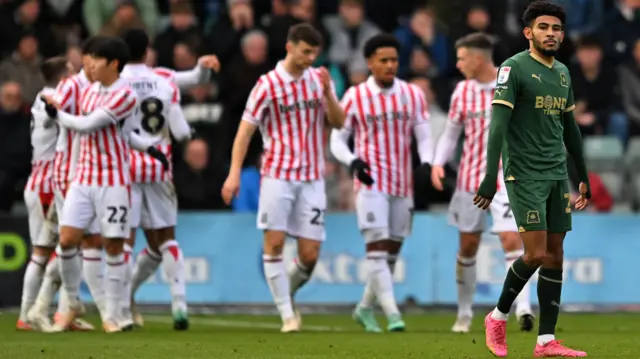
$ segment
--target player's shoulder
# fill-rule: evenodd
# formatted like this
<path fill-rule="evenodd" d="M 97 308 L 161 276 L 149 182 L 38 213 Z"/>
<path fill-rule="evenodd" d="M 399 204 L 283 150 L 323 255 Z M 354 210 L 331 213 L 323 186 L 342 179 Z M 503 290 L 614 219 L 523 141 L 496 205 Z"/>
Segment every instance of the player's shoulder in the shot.
<path fill-rule="evenodd" d="M 562 62 L 557 60 L 554 60 L 553 64 L 553 68 L 561 72 L 563 72 L 569 75 L 569 70 L 567 66 Z"/>
<path fill-rule="evenodd" d="M 500 67 L 501 69 L 505 68 L 510 69 L 518 69 L 520 68 L 531 60 L 530 55 L 529 57 L 528 51 L 524 51 L 517 53 L 507 59 L 502 63 Z"/>
<path fill-rule="evenodd" d="M 470 90 L 472 91 L 476 86 L 477 85 L 477 81 L 472 79 L 463 79 L 465 80 L 461 80 L 455 85 L 452 97 L 460 96 Z"/>
<path fill-rule="evenodd" d="M 171 69 L 163 67 L 156 67 L 152 69 L 154 73 L 164 78 L 169 80 L 173 78 L 175 75 L 175 71 Z"/>

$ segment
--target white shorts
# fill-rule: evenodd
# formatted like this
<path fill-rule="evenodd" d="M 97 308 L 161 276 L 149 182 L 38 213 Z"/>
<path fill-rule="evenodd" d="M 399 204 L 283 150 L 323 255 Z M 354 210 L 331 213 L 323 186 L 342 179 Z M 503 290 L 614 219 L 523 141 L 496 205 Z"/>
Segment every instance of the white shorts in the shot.
<path fill-rule="evenodd" d="M 356 209 L 359 229 L 363 232 L 371 230 L 375 230 L 375 236 L 371 238 L 364 237 L 367 242 L 390 239 L 400 241 L 409 236 L 412 230 L 413 216 L 414 198 L 393 196 L 373 190 L 365 188 L 361 188 L 356 195 Z"/>
<path fill-rule="evenodd" d="M 100 228 L 99 233 L 105 238 L 129 238 L 129 218 L 130 200 L 129 189 L 127 186 L 109 187 L 96 187 L 81 185 L 74 182 L 70 186 L 68 190 L 60 219 L 60 226 L 66 226 L 88 230 L 94 220 L 98 221 Z"/>
<path fill-rule="evenodd" d="M 309 182 L 289 181 L 264 177 L 261 182 L 257 223 L 257 229 L 283 231 L 293 237 L 323 241 L 325 237 L 324 216 L 326 208 L 326 200 L 325 183 L 322 179 Z"/>
<path fill-rule="evenodd" d="M 45 247 L 52 248 L 56 246 L 57 242 L 57 219 L 53 193 L 42 193 L 30 191 L 24 191 L 24 198 L 28 211 L 28 219 L 30 235 L 32 246 Z"/>
<path fill-rule="evenodd" d="M 176 226 L 177 220 L 177 198 L 173 183 L 169 182 L 159 182 L 155 183 L 136 183 L 131 185 L 131 197 L 130 228 L 158 229 L 167 228 Z"/>
<path fill-rule="evenodd" d="M 62 190 L 54 189 L 54 193 L 56 216 L 56 228 L 59 230 L 57 223 L 63 212 L 64 205 L 65 199 L 65 194 Z M 100 221 L 96 218 L 90 225 L 85 234 L 89 235 L 96 234 L 100 234 Z"/>
<path fill-rule="evenodd" d="M 449 208 L 449 224 L 455 226 L 463 233 L 476 233 L 486 231 L 487 211 L 481 209 L 473 204 L 473 199 L 475 194 L 464 191 L 456 190 L 452 197 Z M 489 208 L 494 223 L 490 231 L 494 233 L 513 232 L 518 232 L 517 226 L 510 205 L 506 190 L 503 186 L 495 195 Z"/>

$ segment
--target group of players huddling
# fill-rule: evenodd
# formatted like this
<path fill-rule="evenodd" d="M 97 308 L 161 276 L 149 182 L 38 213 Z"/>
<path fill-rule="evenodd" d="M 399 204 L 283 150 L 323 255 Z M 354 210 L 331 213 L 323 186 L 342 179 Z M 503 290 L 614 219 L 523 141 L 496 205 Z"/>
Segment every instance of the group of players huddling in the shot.
<path fill-rule="evenodd" d="M 454 89 L 447 127 L 431 153 L 427 103 L 420 88 L 397 78 L 399 43 L 390 33 L 369 38 L 363 49 L 371 74 L 366 81 L 348 89 L 340 102 L 326 68 L 311 68 L 322 46 L 322 35 L 309 24 L 294 25 L 288 33 L 286 58 L 259 79 L 251 93 L 233 145 L 230 171 L 221 191 L 227 204 L 239 193 L 241 168 L 252 136 L 259 129 L 265 143 L 257 225 L 264 233 L 264 273 L 283 324 L 281 332 L 300 332 L 303 323 L 292 298 L 311 277 L 325 236 L 324 125 L 331 125 L 330 152 L 351 170 L 355 180 L 357 222 L 365 241 L 367 280 L 362 299 L 353 312 L 353 318 L 369 332 L 382 332 L 373 312 L 377 301 L 386 317 L 388 331 L 406 330 L 393 293 L 393 271 L 404 239 L 411 234 L 413 215 L 412 132 L 416 139 L 422 170 L 429 170 L 434 188 L 443 190 L 444 168 L 464 128 L 465 141 L 455 193 L 451 201 L 449 221 L 460 230 L 460 248 L 457 259 L 458 317 L 451 331 L 465 333 L 470 331 L 476 277 L 475 258 L 489 208 L 493 218 L 493 230 L 502 240 L 508 272 L 498 305 L 485 319 L 487 348 L 496 356 L 507 356 L 506 321 L 514 301 L 522 331 L 531 331 L 535 321 L 529 300 L 528 281 L 539 268 L 538 293 L 540 308 L 539 337 L 533 354 L 537 357 L 583 357 L 587 353 L 567 348 L 554 338 L 562 285 L 563 239 L 572 226 L 566 168 L 567 152 L 574 157 L 581 182 L 575 209 L 586 209 L 590 192 L 579 132 L 573 116 L 574 101 L 568 69 L 553 58 L 563 40 L 564 9 L 545 0 L 531 3 L 522 17 L 530 48 L 508 59 L 499 69 L 492 63 L 492 40 L 484 34 L 471 34 L 456 42 L 457 66 L 466 78 Z M 41 167 L 53 166 L 55 199 L 60 219 L 60 238 L 57 261 L 48 265 L 46 273 L 59 271 L 64 290 L 61 320 L 51 327 L 45 314 L 54 292 L 45 282 L 33 306 L 39 282 L 25 280 L 25 295 L 19 324 L 57 332 L 75 326 L 83 308 L 77 297 L 81 270 L 92 266 L 102 244 L 107 252 L 106 281 L 97 286 L 84 274 L 108 332 L 121 331 L 133 323 L 129 306 L 136 288 L 163 262 L 169 278 L 179 279 L 175 289 L 172 283 L 173 309 L 177 329 L 187 326 L 180 254 L 174 235 L 176 205 L 169 172 L 169 130 L 177 140 L 190 137 L 178 104 L 179 88 L 198 83 L 198 79 L 178 81 L 179 73 L 165 80 L 142 64 L 148 39 L 142 31 L 131 31 L 123 36 L 133 60 L 124 67 L 126 46 L 120 39 L 96 38 L 85 48 L 85 66 L 91 69 L 92 86 L 85 71 L 61 83 L 57 90 L 43 89 L 43 100 L 34 104 L 34 142 L 50 144 L 35 151 L 34 178 Z M 25 278 L 41 274 L 54 243 L 41 224 L 51 217 L 39 188 L 24 198 L 36 204 L 38 215 L 31 214 L 34 255 Z M 138 257 L 131 281 L 129 247 L 124 244 L 140 223 L 150 244 Z M 286 236 L 297 238 L 298 257 L 287 267 L 282 258 Z M 66 153 L 66 168 L 51 152 L 51 122 L 61 128 L 57 149 Z M 45 74 L 49 83 L 54 85 L 64 73 L 62 62 L 47 61 Z M 205 56 L 200 63 L 217 70 L 216 60 Z M 77 250 L 84 237 L 84 262 L 81 267 Z M 56 185 L 56 171 L 67 170 L 62 185 Z M 70 149 L 79 137 L 79 156 Z M 131 180 L 133 184 L 130 208 L 128 186 Z M 347 145 L 353 135 L 354 151 Z M 499 171 L 501 154 L 505 173 Z M 75 86 L 71 96 L 63 90 Z"/>
<path fill-rule="evenodd" d="M 209 69 L 220 70 L 216 56 L 203 56 L 194 70 L 181 72 L 149 68 L 144 62 L 149 42 L 148 36 L 143 30 L 128 30 L 119 37 L 92 37 L 83 45 L 83 70 L 73 75 L 64 56 L 47 59 L 41 69 L 47 84 L 35 100 L 32 111 L 33 170 L 25 189 L 25 199 L 29 212 L 30 235 L 33 243 L 33 252 L 25 274 L 21 309 L 17 329 L 50 332 L 73 330 L 93 330 L 93 326 L 80 318 L 85 310 L 78 296 L 81 282 L 85 281 L 99 311 L 104 329 L 108 333 L 126 331 L 144 323 L 132 306 L 134 295 L 139 286 L 153 274 L 161 263 L 170 284 L 175 330 L 188 329 L 188 320 L 184 276 L 184 259 L 175 237 L 177 206 L 171 175 L 171 142 L 188 140 L 192 133 L 180 107 L 180 88 L 194 86 L 208 79 Z M 148 245 L 138 256 L 134 264 L 132 251 L 138 226 L 144 230 Z M 49 306 L 61 286 L 60 298 L 53 325 L 48 316 Z"/>

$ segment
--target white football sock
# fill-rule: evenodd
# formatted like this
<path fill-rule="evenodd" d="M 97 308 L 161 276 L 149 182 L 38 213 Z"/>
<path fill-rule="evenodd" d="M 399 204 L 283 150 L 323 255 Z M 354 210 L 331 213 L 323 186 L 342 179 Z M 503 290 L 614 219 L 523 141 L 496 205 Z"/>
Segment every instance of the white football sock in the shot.
<path fill-rule="evenodd" d="M 127 321 L 132 319 L 131 306 L 131 293 L 132 281 L 131 281 L 133 270 L 134 265 L 133 250 L 130 245 L 124 243 L 124 249 L 125 261 L 126 273 L 125 278 L 127 279 L 124 285 L 124 289 L 122 294 L 121 301 L 122 318 Z"/>
<path fill-rule="evenodd" d="M 54 253 L 47 265 L 42 283 L 36 300 L 36 304 L 41 312 L 47 313 L 50 305 L 53 301 L 56 294 L 60 288 L 61 284 L 61 280 L 59 268 L 59 261 L 57 255 Z"/>
<path fill-rule="evenodd" d="M 172 313 L 187 313 L 186 292 L 186 288 L 184 274 L 184 256 L 176 240 L 168 240 L 159 247 L 162 257 L 162 264 L 165 276 L 168 280 L 172 297 Z"/>
<path fill-rule="evenodd" d="M 289 286 L 290 284 L 286 272 L 285 265 L 282 256 L 271 256 L 264 253 L 263 258 L 264 273 L 275 303 L 278 310 L 283 321 L 294 317 L 294 312 L 292 307 L 290 290 Z"/>
<path fill-rule="evenodd" d="M 295 258 L 288 268 L 288 276 L 290 283 L 290 292 L 292 297 L 294 296 L 298 289 L 302 287 L 311 277 L 311 271 L 301 262 L 299 258 Z"/>
<path fill-rule="evenodd" d="M 117 324 L 121 318 L 121 308 L 120 303 L 124 290 L 124 283 L 128 280 L 127 275 L 127 270 L 125 260 L 125 254 L 123 253 L 116 255 L 111 255 L 107 254 L 106 259 L 106 264 L 104 285 L 105 291 L 105 321 L 109 321 Z"/>
<path fill-rule="evenodd" d="M 553 334 L 547 334 L 543 335 L 539 335 L 537 339 L 537 344 L 542 345 L 544 345 L 551 341 L 555 340 L 555 335 Z"/>
<path fill-rule="evenodd" d="M 527 282 L 519 294 L 515 301 L 516 307 L 516 316 L 519 317 L 525 314 L 532 314 L 530 295 L 530 282 Z M 520 257 L 524 254 L 524 250 L 518 250 L 505 253 L 505 261 L 507 273 L 509 271 L 513 263 L 516 259 Z"/>
<path fill-rule="evenodd" d="M 471 317 L 473 314 L 472 308 L 473 302 L 473 297 L 475 293 L 476 281 L 476 257 L 466 258 L 458 255 L 456 265 L 456 278 L 458 293 L 458 317 L 467 316 Z"/>
<path fill-rule="evenodd" d="M 82 249 L 82 270 L 83 278 L 89 289 L 89 290 L 100 313 L 103 319 L 106 309 L 105 299 L 104 278 L 103 254 L 102 250 L 92 248 Z"/>
<path fill-rule="evenodd" d="M 22 297 L 19 320 L 26 321 L 26 314 L 35 302 L 42 283 L 45 270 L 45 266 L 48 258 L 40 255 L 32 254 L 31 259 L 27 266 L 24 276 Z"/>
<path fill-rule="evenodd" d="M 502 313 L 497 307 L 491 312 L 491 316 L 493 319 L 506 321 L 507 320 L 508 320 L 509 313 Z"/>
<path fill-rule="evenodd" d="M 381 251 L 372 251 L 367 253 L 366 263 L 368 275 L 368 283 L 371 283 L 374 292 L 383 311 L 387 317 L 394 315 L 398 315 L 399 311 L 395 300 L 393 288 L 393 278 L 388 263 L 387 264 L 388 253 Z"/>
<path fill-rule="evenodd" d="M 369 309 L 373 307 L 375 303 L 376 298 L 375 293 L 373 289 L 371 281 L 367 281 L 363 295 L 362 299 L 358 305 L 361 308 Z M 387 262 L 390 271 L 392 275 L 392 279 L 395 271 L 396 262 L 398 257 L 398 255 L 389 254 L 387 258 Z"/>
<path fill-rule="evenodd" d="M 62 283 L 63 292 L 60 296 L 58 309 L 61 314 L 67 312 L 69 306 L 68 302 L 70 298 L 79 298 L 79 293 L 80 285 L 82 278 L 82 265 L 79 256 L 79 252 L 77 248 L 68 249 L 64 250 L 58 246 L 56 250 L 57 252 L 59 263 L 59 267 Z"/>
<path fill-rule="evenodd" d="M 162 259 L 161 255 L 149 248 L 144 248 L 136 258 L 132 277 L 131 296 L 133 296 L 140 286 L 153 275 L 160 265 Z"/>

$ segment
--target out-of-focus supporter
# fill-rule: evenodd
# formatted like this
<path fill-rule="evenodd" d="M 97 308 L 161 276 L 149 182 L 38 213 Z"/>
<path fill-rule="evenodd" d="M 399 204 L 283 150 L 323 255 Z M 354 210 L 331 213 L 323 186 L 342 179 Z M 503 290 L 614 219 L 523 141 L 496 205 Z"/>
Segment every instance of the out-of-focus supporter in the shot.
<path fill-rule="evenodd" d="M 38 50 L 42 56 L 49 57 L 57 55 L 61 50 L 55 38 L 47 21 L 41 17 L 41 7 L 38 0 L 24 0 L 22 1 L 15 1 L 5 6 L 0 14 L 0 56 L 4 57 L 12 53 L 26 33 L 31 34 L 35 37 L 40 45 Z"/>
<path fill-rule="evenodd" d="M 111 36 L 117 36 L 125 30 L 129 28 L 145 28 L 145 25 L 142 19 L 139 9 L 133 1 L 122 1 L 117 6 L 113 14 L 102 27 L 99 32 L 100 35 Z M 86 7 L 85 12 L 86 14 Z"/>
<path fill-rule="evenodd" d="M 83 0 L 83 15 L 84 23 L 88 30 L 90 35 L 95 35 L 102 31 L 110 32 L 115 31 L 122 30 L 127 27 L 140 25 L 138 18 L 150 34 L 153 36 L 157 28 L 158 18 L 158 9 L 156 1 L 142 0 L 113 0 L 109 1 L 101 0 Z"/>
<path fill-rule="evenodd" d="M 0 212 L 9 212 L 17 193 L 16 188 L 19 184 L 24 184 L 29 174 L 31 156 L 30 133 L 30 116 L 29 109 L 22 100 L 21 87 L 19 83 L 7 80 L 0 88 L 0 208 Z"/>
<path fill-rule="evenodd" d="M 22 89 L 21 93 L 24 103 L 31 103 L 44 85 L 44 79 L 40 71 L 40 66 L 42 62 L 42 58 L 38 53 L 38 40 L 34 33 L 23 33 L 15 51 L 5 60 L 0 63 L 0 83 L 7 81 L 12 81 L 18 83 Z"/>
<path fill-rule="evenodd" d="M 637 39 L 633 47 L 632 57 L 623 64 L 620 69 L 620 83 L 622 98 L 624 109 L 629 118 L 629 136 L 640 136 L 640 39 Z"/>
<path fill-rule="evenodd" d="M 173 68 L 177 65 L 174 62 L 174 49 L 178 43 L 185 43 L 190 45 L 199 56 L 200 49 L 203 45 L 201 31 L 197 24 L 197 19 L 193 12 L 193 9 L 188 0 L 173 0 L 170 6 L 169 23 L 168 27 L 159 33 L 155 39 L 153 46 L 156 52 L 158 66 Z"/>
<path fill-rule="evenodd" d="M 211 28 L 207 30 L 206 45 L 210 53 L 217 55 L 223 67 L 231 64 L 230 61 L 237 57 L 240 51 L 240 43 L 241 39 L 247 32 L 255 27 L 255 22 L 254 13 L 251 0 L 227 0 L 228 7 L 227 14 L 223 14 Z"/>
<path fill-rule="evenodd" d="M 603 25 L 600 29 L 603 37 L 603 43 L 606 47 L 605 50 L 606 54 L 618 63 L 623 63 L 630 59 L 634 43 L 640 38 L 640 1 L 634 0 L 617 0 L 617 4 L 614 10 L 606 16 Z"/>

